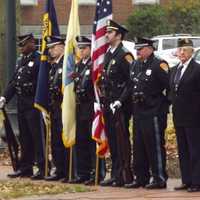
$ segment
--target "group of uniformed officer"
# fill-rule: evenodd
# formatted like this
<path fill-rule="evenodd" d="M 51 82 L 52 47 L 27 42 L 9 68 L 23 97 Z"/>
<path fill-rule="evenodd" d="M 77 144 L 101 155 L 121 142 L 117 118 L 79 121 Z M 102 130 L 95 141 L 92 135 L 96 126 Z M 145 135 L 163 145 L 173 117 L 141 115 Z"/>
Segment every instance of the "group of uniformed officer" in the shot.
<path fill-rule="evenodd" d="M 177 55 L 180 60 L 180 64 L 170 70 L 166 61 L 158 59 L 154 54 L 154 41 L 147 38 L 136 38 L 137 60 L 134 60 L 133 55 L 123 46 L 122 41 L 128 30 L 112 20 L 108 20 L 106 31 L 106 37 L 110 46 L 106 53 L 103 70 L 98 82 L 100 93 L 101 106 L 104 114 L 106 131 L 110 150 L 112 165 L 110 179 L 104 180 L 105 174 L 105 161 L 101 159 L 99 169 L 99 180 L 101 186 L 107 186 L 131 188 L 161 189 L 167 187 L 166 157 L 165 142 L 165 130 L 167 126 L 167 115 L 169 111 L 169 106 L 172 102 L 173 118 L 176 132 L 182 179 L 182 185 L 174 190 L 186 190 L 190 192 L 200 191 L 200 160 L 199 156 L 200 151 L 198 143 L 200 129 L 198 119 L 200 112 L 200 65 L 195 62 L 192 57 L 193 49 L 192 41 L 188 39 L 179 40 L 179 47 Z M 4 94 L 0 99 L 0 107 L 3 107 L 16 93 L 18 102 L 18 118 L 20 134 L 21 155 L 20 166 L 18 170 L 8 176 L 15 177 L 32 176 L 32 180 L 44 178 L 43 131 L 39 113 L 33 106 L 39 66 L 39 55 L 35 50 L 34 37 L 31 34 L 19 37 L 19 44 L 23 56 L 18 60 L 15 73 Z M 94 184 L 96 143 L 92 140 L 91 133 L 95 99 L 92 79 L 91 40 L 84 36 L 79 36 L 77 41 L 81 59 L 76 65 L 74 73 L 70 74 L 75 84 L 74 91 L 76 95 L 76 142 L 74 150 L 75 161 L 75 176 L 70 183 L 77 183 Z M 46 38 L 49 55 L 50 70 L 49 75 L 49 80 L 52 133 L 51 142 L 53 162 L 56 169 L 46 180 L 59 180 L 68 176 L 68 152 L 64 147 L 61 136 L 62 128 L 61 112 L 62 94 L 61 90 L 62 68 L 64 49 L 64 41 L 57 35 Z M 129 122 L 133 115 L 133 141 L 131 146 L 129 136 Z M 33 175 L 33 165 L 36 161 L 39 171 Z M 133 152 L 133 163 L 132 158 L 131 148 Z"/>

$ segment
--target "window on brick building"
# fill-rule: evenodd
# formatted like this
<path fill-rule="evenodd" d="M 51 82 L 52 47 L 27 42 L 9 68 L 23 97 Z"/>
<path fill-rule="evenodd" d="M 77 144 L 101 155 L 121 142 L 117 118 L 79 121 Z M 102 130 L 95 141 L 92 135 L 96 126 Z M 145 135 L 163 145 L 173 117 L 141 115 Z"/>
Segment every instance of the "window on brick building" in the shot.
<path fill-rule="evenodd" d="M 132 1 L 134 5 L 139 5 L 152 4 L 159 4 L 160 2 L 160 0 L 132 0 Z"/>
<path fill-rule="evenodd" d="M 96 4 L 96 0 L 78 0 L 80 6 L 81 5 L 95 5 Z"/>
<path fill-rule="evenodd" d="M 38 0 L 20 0 L 20 4 L 24 6 L 28 5 L 27 6 L 37 5 L 38 4 Z"/>
<path fill-rule="evenodd" d="M 40 35 L 34 35 L 35 39 L 35 41 L 37 52 L 38 50 L 41 54 L 42 42 L 42 36 Z M 66 35 L 65 34 L 61 34 L 61 38 L 65 39 L 66 37 Z"/>

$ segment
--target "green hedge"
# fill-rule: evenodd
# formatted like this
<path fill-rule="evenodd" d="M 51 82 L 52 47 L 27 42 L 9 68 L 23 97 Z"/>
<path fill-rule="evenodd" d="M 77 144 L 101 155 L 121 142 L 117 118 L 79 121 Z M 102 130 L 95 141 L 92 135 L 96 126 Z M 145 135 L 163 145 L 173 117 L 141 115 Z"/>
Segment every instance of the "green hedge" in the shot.
<path fill-rule="evenodd" d="M 148 37 L 164 34 L 177 33 L 187 33 L 196 34 L 200 33 L 200 1 L 192 0 L 173 0 L 167 6 L 163 7 L 159 5 L 155 5 L 141 6 L 134 9 L 133 12 L 127 20 L 126 25 L 129 30 L 128 38 L 132 40 L 135 36 Z"/>

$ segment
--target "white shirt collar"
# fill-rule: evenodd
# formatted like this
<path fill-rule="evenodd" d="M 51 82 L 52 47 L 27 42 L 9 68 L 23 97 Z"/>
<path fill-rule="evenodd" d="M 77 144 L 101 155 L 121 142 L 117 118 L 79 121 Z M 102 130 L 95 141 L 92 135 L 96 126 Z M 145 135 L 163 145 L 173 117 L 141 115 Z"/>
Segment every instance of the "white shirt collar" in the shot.
<path fill-rule="evenodd" d="M 183 64 L 181 63 L 179 64 L 179 68 L 182 64 L 183 65 L 183 69 L 181 71 L 181 77 L 182 77 L 188 66 L 192 58 L 192 56 L 190 59 Z"/>
<path fill-rule="evenodd" d="M 62 58 L 64 54 L 61 54 L 57 60 L 55 62 L 57 65 L 61 59 Z"/>
<path fill-rule="evenodd" d="M 115 50 L 116 50 L 119 45 L 118 43 L 115 47 L 111 47 L 110 45 L 109 51 L 113 54 Z"/>
<path fill-rule="evenodd" d="M 113 51 L 115 51 L 117 47 L 113 47 L 115 48 L 110 48 L 110 52 L 113 53 L 115 52 Z"/>
<path fill-rule="evenodd" d="M 86 64 L 88 62 L 89 58 L 85 58 L 87 59 L 83 59 L 82 62 L 84 64 Z"/>

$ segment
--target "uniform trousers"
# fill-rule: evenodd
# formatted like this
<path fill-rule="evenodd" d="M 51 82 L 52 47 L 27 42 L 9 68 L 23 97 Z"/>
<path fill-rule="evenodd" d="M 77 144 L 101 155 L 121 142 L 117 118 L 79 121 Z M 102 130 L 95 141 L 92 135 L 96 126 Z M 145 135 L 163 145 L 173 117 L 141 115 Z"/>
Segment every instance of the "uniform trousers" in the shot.
<path fill-rule="evenodd" d="M 69 150 L 65 148 L 65 147 L 62 141 L 62 118 L 61 107 L 59 103 L 51 108 L 51 142 L 52 154 L 53 162 L 56 168 L 56 172 L 55 173 L 60 176 L 66 177 L 68 176 L 69 168 Z"/>
<path fill-rule="evenodd" d="M 21 148 L 20 168 L 22 171 L 31 170 L 32 172 L 32 168 L 34 164 L 34 162 L 36 162 L 39 169 L 44 170 L 44 138 L 41 125 L 41 119 L 39 111 L 35 109 L 31 109 L 21 112 L 19 110 L 18 114 L 19 134 L 19 140 Z"/>
<path fill-rule="evenodd" d="M 112 112 L 107 110 L 106 115 L 105 113 L 106 130 L 108 138 L 108 141 L 110 149 L 112 164 L 111 178 L 115 179 L 117 183 L 122 185 L 125 184 L 132 182 L 132 173 L 130 168 L 131 150 L 129 136 L 129 123 L 130 115 L 126 114 L 123 109 L 118 109 L 114 115 L 113 114 Z"/>
<path fill-rule="evenodd" d="M 117 175 L 117 171 L 119 168 L 119 162 L 117 154 L 117 140 L 116 135 L 114 130 L 113 115 L 111 111 L 110 110 L 106 110 L 104 111 L 105 125 L 106 133 L 108 138 L 109 148 L 111 156 L 112 165 L 111 170 L 111 178 L 116 179 Z"/>
<path fill-rule="evenodd" d="M 76 153 L 76 168 L 78 177 L 87 180 L 95 177 L 96 161 L 96 143 L 92 138 L 92 119 L 84 119 L 79 115 L 77 115 L 76 139 L 75 151 Z M 105 175 L 105 163 L 104 159 L 100 159 L 99 166 L 99 180 L 100 180 L 104 179 Z"/>
<path fill-rule="evenodd" d="M 195 185 L 200 186 L 200 143 L 199 145 L 200 137 L 200 128 L 188 127 L 175 126 L 176 132 L 177 142 L 178 146 L 178 150 L 180 165 L 182 181 L 183 184 L 190 185 Z"/>
<path fill-rule="evenodd" d="M 153 180 L 158 182 L 167 180 L 167 174 L 165 169 L 166 167 L 166 156 L 165 145 L 164 132 L 166 128 L 167 122 L 167 114 L 163 114 L 163 115 L 143 118 L 139 118 L 135 117 L 133 121 L 135 122 L 133 126 L 134 130 L 133 155 L 133 167 L 137 182 L 144 185 L 149 183 L 150 177 L 150 168 L 152 174 Z"/>

